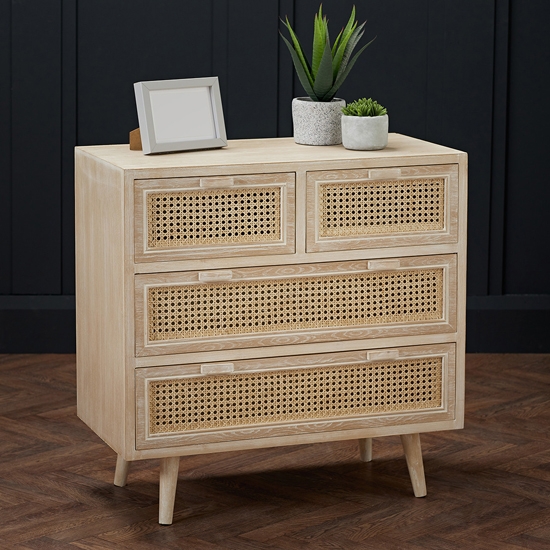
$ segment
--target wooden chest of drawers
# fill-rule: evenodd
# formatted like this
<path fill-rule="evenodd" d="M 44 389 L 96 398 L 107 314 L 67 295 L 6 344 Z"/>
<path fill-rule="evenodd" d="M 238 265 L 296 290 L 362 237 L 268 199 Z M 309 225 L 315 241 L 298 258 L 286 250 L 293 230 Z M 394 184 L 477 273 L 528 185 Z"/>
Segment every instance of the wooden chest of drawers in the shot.
<path fill-rule="evenodd" d="M 358 438 L 362 460 L 371 460 L 371 437 L 401 434 L 415 495 L 426 495 L 418 433 L 463 427 L 464 388 L 467 158 L 464 153 L 392 133 L 387 149 L 373 152 L 349 151 L 341 147 L 311 147 L 296 145 L 290 138 L 232 141 L 226 149 L 147 157 L 124 146 L 81 147 L 76 150 L 77 364 L 78 414 L 118 455 L 115 483 L 124 486 L 131 460 L 161 458 L 159 522 L 171 524 L 180 455 Z"/>

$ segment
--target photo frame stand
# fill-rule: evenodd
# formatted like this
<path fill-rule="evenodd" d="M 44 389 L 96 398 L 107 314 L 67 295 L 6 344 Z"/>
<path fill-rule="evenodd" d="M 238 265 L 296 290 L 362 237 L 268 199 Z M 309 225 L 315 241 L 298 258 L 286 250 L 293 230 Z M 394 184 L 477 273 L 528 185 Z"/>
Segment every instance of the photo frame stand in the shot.
<path fill-rule="evenodd" d="M 141 138 L 140 128 L 136 128 L 129 133 L 129 146 L 130 150 L 137 151 L 141 151 L 143 150 Z"/>

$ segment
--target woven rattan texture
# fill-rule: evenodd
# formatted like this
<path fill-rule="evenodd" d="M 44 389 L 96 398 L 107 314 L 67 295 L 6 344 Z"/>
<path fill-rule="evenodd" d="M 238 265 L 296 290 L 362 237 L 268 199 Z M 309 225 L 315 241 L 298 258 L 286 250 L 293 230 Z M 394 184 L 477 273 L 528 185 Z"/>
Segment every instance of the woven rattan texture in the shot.
<path fill-rule="evenodd" d="M 444 229 L 444 178 L 433 178 L 419 179 L 415 178 L 391 181 L 357 181 L 326 183 L 320 184 L 319 197 L 320 210 L 319 221 L 319 237 L 338 237 L 368 235 L 372 234 L 414 232 Z"/>
<path fill-rule="evenodd" d="M 189 246 L 227 245 L 252 243 L 275 242 L 281 240 L 281 187 L 263 187 L 250 189 L 241 188 L 227 189 L 185 190 L 169 192 L 152 192 L 147 194 L 147 236 L 149 249 L 179 248 Z"/>
<path fill-rule="evenodd" d="M 156 341 L 260 333 L 270 333 L 292 330 L 347 327 L 435 320 L 443 318 L 443 268 L 434 268 L 307 277 L 165 286 L 153 286 L 148 289 L 148 333 L 150 341 Z"/>
<path fill-rule="evenodd" d="M 213 376 L 198 378 L 180 378 L 148 382 L 149 415 L 149 434 L 175 433 L 212 428 L 232 427 L 283 422 L 348 417 L 376 413 L 387 413 L 439 408 L 442 402 L 442 357 L 433 357 L 428 359 L 401 360 L 307 369 L 299 369 Z"/>

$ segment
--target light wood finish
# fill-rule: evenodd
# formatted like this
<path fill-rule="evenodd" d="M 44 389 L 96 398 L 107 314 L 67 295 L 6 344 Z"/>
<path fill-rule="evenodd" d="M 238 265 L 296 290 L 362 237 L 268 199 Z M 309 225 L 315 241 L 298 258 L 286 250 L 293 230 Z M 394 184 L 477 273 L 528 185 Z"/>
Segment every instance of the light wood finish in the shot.
<path fill-rule="evenodd" d="M 281 254 L 291 254 L 295 252 L 295 173 L 276 173 L 270 174 L 236 175 L 212 178 L 182 178 L 135 180 L 135 262 L 170 261 L 181 259 L 187 261 L 192 259 Z M 170 204 L 170 197 L 183 201 L 176 208 L 168 206 L 164 213 L 164 222 L 168 228 L 179 229 L 179 234 L 186 232 L 191 237 L 198 237 L 190 244 L 186 245 L 181 239 L 174 244 L 151 246 L 148 228 L 154 218 L 154 209 L 151 202 L 156 197 Z M 276 193 L 278 200 L 267 201 L 262 198 L 261 194 Z M 232 232 L 230 238 L 221 238 L 225 223 Z M 195 212 L 199 218 L 194 224 L 189 212 Z M 271 238 L 265 231 L 268 227 L 272 230 Z M 247 229 L 253 235 L 242 235 Z M 265 211 L 261 206 L 265 202 Z"/>
<path fill-rule="evenodd" d="M 174 457 L 341 440 L 363 440 L 362 457 L 368 457 L 366 440 L 387 435 L 407 435 L 463 427 L 464 399 L 467 161 L 465 153 L 392 133 L 387 149 L 372 152 L 350 151 L 340 147 L 303 147 L 286 138 L 230 141 L 227 148 L 151 156 L 130 150 L 127 145 L 76 148 L 77 335 L 78 414 L 119 456 L 118 481 L 131 460 L 163 459 L 161 522 L 173 519 L 170 505 L 177 480 Z M 221 418 L 219 427 L 200 421 L 196 430 L 177 419 L 178 431 L 156 428 L 150 422 L 162 422 L 155 401 L 162 379 L 181 401 L 181 388 L 196 388 L 192 380 L 228 384 L 238 381 L 265 384 L 269 376 L 323 376 L 342 361 L 347 365 L 377 362 L 391 369 L 423 357 L 427 362 L 440 361 L 440 396 L 427 407 L 390 409 L 363 408 L 361 413 L 318 417 L 305 407 L 303 416 L 290 409 L 272 422 L 243 422 Z M 404 197 L 416 179 L 438 179 L 433 190 L 438 215 L 425 214 L 427 230 L 341 238 L 316 236 L 318 186 L 325 181 L 408 181 Z M 190 247 L 170 225 L 172 212 L 157 208 L 158 228 L 148 225 L 147 202 L 157 191 L 178 203 L 180 190 L 213 200 L 230 189 L 250 189 L 256 202 L 262 186 L 281 199 L 270 212 L 281 223 L 276 242 L 253 242 L 256 226 L 246 234 L 247 243 L 220 242 L 218 233 L 211 231 Z M 414 305 L 408 309 L 401 302 L 405 274 L 415 275 L 424 269 L 433 271 L 440 285 L 437 314 L 426 315 L 431 290 L 419 278 Z M 181 302 L 177 293 L 191 292 L 207 298 L 213 321 L 221 304 L 238 321 L 202 322 L 204 303 L 198 316 L 186 317 L 196 302 Z M 282 292 L 286 285 L 321 284 L 336 284 L 336 290 L 320 294 L 291 290 L 288 298 L 257 298 L 263 292 Z M 379 323 L 379 313 L 363 322 L 359 309 L 384 307 L 395 316 Z M 384 299 L 377 305 L 358 287 L 384 284 Z M 284 325 L 275 320 L 273 306 L 288 317 Z M 318 307 L 325 300 L 340 304 L 332 310 Z M 164 223 L 168 237 L 176 246 L 164 247 Z M 363 377 L 368 369 L 360 365 L 352 372 Z M 256 401 L 254 406 L 264 415 L 266 402 Z M 423 190 L 424 211 L 429 210 L 427 192 Z M 179 212 L 176 224 L 191 221 Z M 157 244 L 146 236 L 157 231 Z M 306 316 L 315 310 L 324 314 L 313 318 Z M 216 216 L 207 205 L 206 218 Z"/>
<path fill-rule="evenodd" d="M 419 166 L 384 169 L 335 170 L 309 172 L 307 178 L 307 252 L 348 250 L 358 248 L 373 248 L 446 243 L 456 243 L 458 239 L 458 165 Z M 415 191 L 433 181 L 438 182 L 439 192 L 435 196 L 429 185 L 423 191 Z M 332 188 L 332 194 L 323 200 L 325 188 Z M 330 229 L 325 222 L 324 211 L 330 219 Z M 329 234 L 323 235 L 323 226 Z M 431 216 L 433 223 L 427 223 Z"/>
<path fill-rule="evenodd" d="M 321 297 L 316 294 L 306 295 L 305 284 L 313 278 L 320 282 L 333 275 L 333 281 L 343 281 L 341 288 L 337 287 L 333 296 L 326 289 L 326 297 L 334 301 L 341 300 L 343 307 L 351 306 L 346 297 L 358 292 L 366 298 L 356 305 L 365 317 L 364 323 L 356 320 L 352 309 L 347 319 L 328 321 L 317 325 L 312 322 L 297 323 L 288 330 L 283 330 L 287 323 L 274 323 L 272 331 L 265 330 L 270 326 L 266 324 L 253 331 L 212 334 L 186 336 L 178 333 L 169 338 L 163 335 L 161 339 L 150 339 L 152 320 L 159 317 L 159 310 L 166 307 L 166 301 L 151 305 L 148 298 L 151 291 L 174 288 L 172 301 L 182 302 L 181 293 L 185 288 L 199 288 L 202 276 L 209 272 L 180 272 L 158 275 L 136 275 L 136 352 L 138 356 L 278 345 L 343 340 L 356 340 L 373 337 L 386 337 L 456 332 L 456 255 L 399 258 L 399 267 L 388 268 L 375 263 L 371 269 L 370 262 L 339 262 L 231 270 L 223 270 L 223 278 L 232 282 L 226 287 L 202 285 L 201 294 L 194 293 L 193 302 L 204 292 L 201 321 L 192 322 L 192 317 L 185 318 L 174 310 L 170 323 L 187 323 L 188 329 L 202 329 L 205 324 L 204 319 L 228 318 L 228 322 L 236 320 L 228 315 L 226 303 L 222 298 L 215 299 L 209 316 L 206 302 L 210 303 L 217 292 L 228 293 L 230 287 L 242 281 L 244 289 L 262 288 L 268 284 L 276 289 L 276 296 L 268 304 L 267 293 L 259 301 L 258 311 L 270 308 L 290 311 L 288 317 L 294 314 L 291 308 L 321 308 Z M 396 293 L 388 276 L 401 274 L 410 281 L 408 294 L 403 297 L 419 313 L 393 317 L 390 312 L 397 312 L 389 294 Z M 422 295 L 414 284 L 415 274 L 440 273 L 442 285 L 437 294 L 440 313 L 423 312 L 424 303 L 429 301 L 431 290 L 427 287 Z M 297 297 L 280 292 L 285 286 L 301 280 L 305 281 L 296 292 Z M 378 291 L 378 298 L 371 300 L 368 292 L 363 293 L 362 288 L 370 284 Z M 380 323 L 370 318 L 372 304 L 378 313 Z M 387 291 L 379 291 L 384 281 L 389 281 Z M 267 310 L 265 322 L 277 312 Z M 324 286 L 313 282 L 315 291 Z M 385 272 L 372 278 L 368 273 Z M 243 315 L 242 308 L 234 312 Z M 215 281 L 217 271 L 210 280 Z M 173 333 L 173 325 L 168 326 Z"/>
<path fill-rule="evenodd" d="M 363 462 L 368 462 L 372 461 L 373 456 L 372 451 L 372 438 L 364 438 L 359 440 L 359 445 L 360 457 Z"/>
<path fill-rule="evenodd" d="M 174 448 L 177 454 L 199 453 L 199 446 L 214 451 L 231 443 L 245 445 L 253 429 L 257 444 L 278 440 L 289 444 L 327 440 L 327 421 L 335 439 L 355 438 L 355 432 L 379 435 L 392 428 L 403 431 L 417 430 L 420 422 L 425 422 L 422 430 L 432 429 L 435 424 L 445 422 L 450 429 L 455 425 L 455 347 L 453 343 L 427 346 L 416 346 L 392 349 L 391 359 L 378 356 L 369 359 L 369 352 L 362 351 L 306 355 L 232 362 L 232 375 L 259 373 L 267 378 L 273 374 L 289 372 L 328 370 L 337 376 L 340 366 L 363 365 L 366 370 L 384 363 L 420 364 L 429 359 L 437 359 L 441 364 L 441 392 L 438 403 L 389 406 L 383 410 L 365 412 L 360 415 L 351 411 L 346 414 L 320 414 L 316 417 L 304 415 L 301 419 L 258 422 L 247 422 L 227 427 L 223 430 L 209 428 L 152 432 L 150 423 L 152 408 L 151 385 L 166 383 L 166 389 L 173 395 L 175 382 L 199 381 L 208 393 L 211 381 L 219 385 L 218 380 L 202 373 L 203 364 L 193 364 L 170 367 L 141 368 L 136 370 L 137 432 L 136 446 L 138 450 Z M 309 389 L 310 406 L 315 406 L 316 393 Z M 330 399 L 326 389 L 317 399 Z M 381 387 L 365 388 L 365 391 L 381 391 Z M 183 404 L 175 407 L 182 410 L 187 406 Z M 170 414 L 167 408 L 163 406 L 164 414 Z M 299 397 L 293 394 L 293 403 Z M 403 376 L 412 375 L 404 371 Z"/>
<path fill-rule="evenodd" d="M 180 457 L 168 457 L 160 460 L 160 480 L 159 503 L 159 524 L 168 525 L 172 524 L 173 517 L 174 503 L 176 493 L 179 467 Z"/>
<path fill-rule="evenodd" d="M 427 493 L 422 456 L 420 437 L 420 435 L 416 433 L 414 434 L 407 434 L 401 435 L 401 440 L 405 454 L 408 469 L 415 497 L 424 497 Z"/>
<path fill-rule="evenodd" d="M 114 480 L 114 485 L 121 487 L 123 487 L 126 485 L 129 471 L 131 462 L 125 460 L 121 455 L 117 455 L 117 459 Z"/>

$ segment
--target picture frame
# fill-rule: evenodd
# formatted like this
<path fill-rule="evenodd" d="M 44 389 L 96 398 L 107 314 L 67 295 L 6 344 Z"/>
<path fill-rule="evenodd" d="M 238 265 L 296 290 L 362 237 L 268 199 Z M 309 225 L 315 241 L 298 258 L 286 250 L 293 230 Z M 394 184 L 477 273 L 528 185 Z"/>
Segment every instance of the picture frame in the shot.
<path fill-rule="evenodd" d="M 223 147 L 227 145 L 227 141 L 218 76 L 198 78 L 136 82 L 134 86 L 143 153 L 150 154 Z"/>

